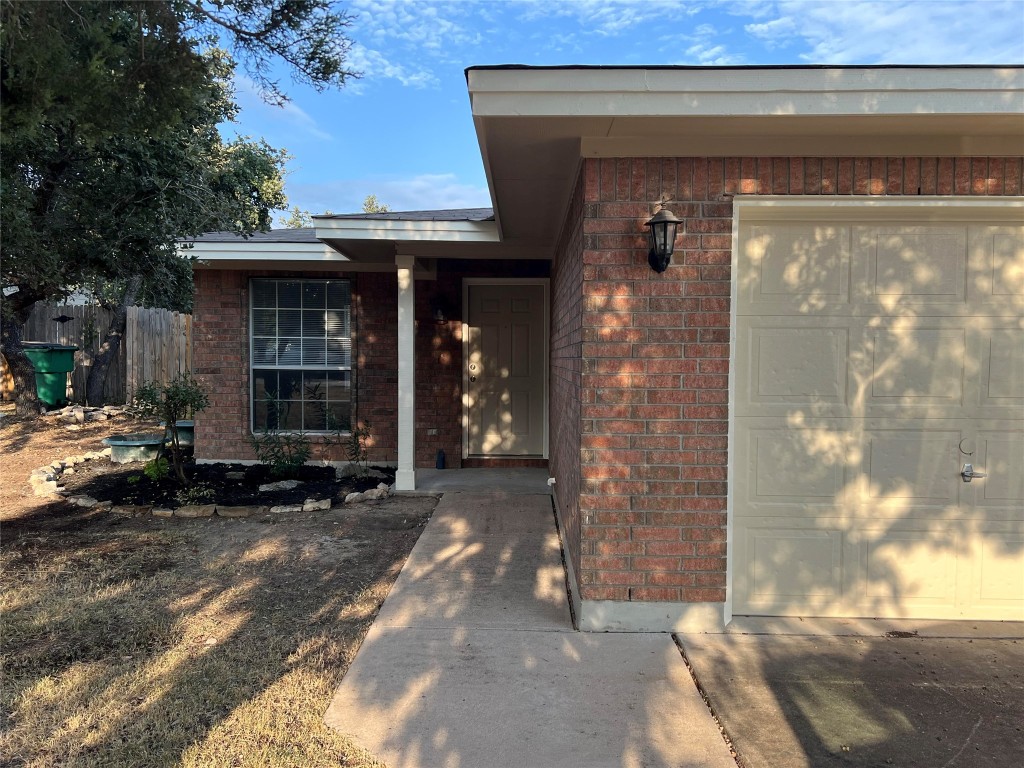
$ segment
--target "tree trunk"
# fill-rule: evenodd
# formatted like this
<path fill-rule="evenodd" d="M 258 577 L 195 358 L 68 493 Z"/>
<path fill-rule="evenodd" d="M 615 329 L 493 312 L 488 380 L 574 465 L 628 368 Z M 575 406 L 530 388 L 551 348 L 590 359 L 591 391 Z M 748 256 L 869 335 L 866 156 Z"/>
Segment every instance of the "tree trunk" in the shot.
<path fill-rule="evenodd" d="M 22 342 L 22 327 L 27 321 L 36 302 L 44 297 L 40 294 L 33 293 L 22 286 L 18 291 L 3 299 L 3 309 L 0 313 L 0 345 L 14 380 L 16 395 L 15 399 L 17 415 L 22 416 L 39 414 L 40 402 L 37 394 L 34 368 L 24 353 Z"/>
<path fill-rule="evenodd" d="M 111 364 L 122 342 L 126 329 L 128 308 L 134 304 L 141 286 L 142 277 L 139 273 L 129 278 L 119 304 L 115 307 L 104 339 L 93 358 L 86 385 L 86 401 L 88 405 L 98 406 L 103 404 L 103 394 L 106 378 Z"/>

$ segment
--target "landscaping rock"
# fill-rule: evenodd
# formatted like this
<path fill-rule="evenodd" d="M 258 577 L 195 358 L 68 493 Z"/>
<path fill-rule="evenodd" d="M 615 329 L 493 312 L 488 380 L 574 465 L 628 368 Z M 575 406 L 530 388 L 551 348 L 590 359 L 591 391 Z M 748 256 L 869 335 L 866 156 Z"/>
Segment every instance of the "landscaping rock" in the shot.
<path fill-rule="evenodd" d="M 362 466 L 354 463 L 349 463 L 336 469 L 336 475 L 337 479 L 344 479 L 352 477 L 361 476 L 364 470 Z"/>
<path fill-rule="evenodd" d="M 93 412 L 86 415 L 86 420 L 91 422 L 94 421 L 107 421 L 110 417 L 106 413 L 100 412 Z"/>
<path fill-rule="evenodd" d="M 144 517 L 149 515 L 153 510 L 152 505 L 119 505 L 111 507 L 110 511 L 112 514 L 127 517 Z"/>
<path fill-rule="evenodd" d="M 177 508 L 174 512 L 174 517 L 189 518 L 197 518 L 210 517 L 214 515 L 216 510 L 216 505 L 210 504 L 208 505 L 188 505 Z"/>
<path fill-rule="evenodd" d="M 81 495 L 79 496 L 72 496 L 68 497 L 67 501 L 77 506 L 84 508 L 90 508 L 94 507 L 99 503 L 95 498 L 87 496 Z"/>
<path fill-rule="evenodd" d="M 173 516 L 175 510 L 164 508 L 154 508 L 152 511 L 152 515 L 155 517 L 165 518 L 169 518 Z"/>
<path fill-rule="evenodd" d="M 76 407 L 72 409 L 72 413 L 75 423 L 81 424 L 85 422 L 86 418 L 85 409 L 81 407 Z"/>
<path fill-rule="evenodd" d="M 224 475 L 228 480 L 232 480 L 237 481 L 244 480 L 245 476 L 245 472 L 228 472 Z"/>
<path fill-rule="evenodd" d="M 358 492 L 352 492 L 347 495 L 344 500 L 344 503 L 355 503 L 363 500 L 363 494 Z"/>
<path fill-rule="evenodd" d="M 270 512 L 275 514 L 282 513 L 292 513 L 301 512 L 304 506 L 300 504 L 292 504 L 290 505 L 280 505 L 271 507 Z"/>
<path fill-rule="evenodd" d="M 35 496 L 46 496 L 57 493 L 59 490 L 58 484 L 54 481 L 48 481 L 41 483 L 33 484 L 33 492 Z"/>
<path fill-rule="evenodd" d="M 266 513 L 268 509 L 266 506 L 225 506 L 217 505 L 216 514 L 221 517 L 230 518 L 245 518 Z"/>
<path fill-rule="evenodd" d="M 260 485 L 258 489 L 261 492 L 270 492 L 280 490 L 291 490 L 297 487 L 301 484 L 300 481 L 294 480 L 284 480 L 276 482 Z"/>
<path fill-rule="evenodd" d="M 303 504 L 301 510 L 304 512 L 308 512 L 329 510 L 331 507 L 331 500 L 329 499 L 318 500 L 310 499 L 306 499 Z"/>
<path fill-rule="evenodd" d="M 366 500 L 379 500 L 386 499 L 389 495 L 387 489 L 376 488 L 365 492 L 362 494 Z"/>

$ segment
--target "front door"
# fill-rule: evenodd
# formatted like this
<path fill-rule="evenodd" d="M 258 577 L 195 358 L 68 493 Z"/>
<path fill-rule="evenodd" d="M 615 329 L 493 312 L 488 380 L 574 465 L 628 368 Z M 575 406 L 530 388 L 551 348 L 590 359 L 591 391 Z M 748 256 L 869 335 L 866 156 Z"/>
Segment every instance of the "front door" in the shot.
<path fill-rule="evenodd" d="M 467 346 L 465 380 L 466 445 L 469 456 L 543 456 L 545 448 L 546 318 L 546 286 L 541 283 L 468 284 L 468 322 L 465 330 Z"/>

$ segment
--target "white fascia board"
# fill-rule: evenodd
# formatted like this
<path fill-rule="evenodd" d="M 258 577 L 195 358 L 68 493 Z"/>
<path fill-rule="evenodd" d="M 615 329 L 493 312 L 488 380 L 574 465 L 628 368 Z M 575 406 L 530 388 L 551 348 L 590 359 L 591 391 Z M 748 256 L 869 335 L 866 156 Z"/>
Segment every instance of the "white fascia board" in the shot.
<path fill-rule="evenodd" d="M 449 242 L 499 242 L 497 224 L 493 221 L 432 221 L 341 219 L 315 219 L 316 235 L 320 239 L 343 240 L 380 240 L 400 242 L 434 241 Z"/>
<path fill-rule="evenodd" d="M 216 242 L 196 242 L 190 247 L 178 246 L 178 254 L 205 262 L 230 261 L 269 262 L 288 261 L 349 262 L 348 258 L 323 243 L 272 243 L 240 240 L 238 243 Z"/>
<path fill-rule="evenodd" d="M 1013 68 L 883 68 L 875 69 L 712 69 L 470 70 L 469 86 L 474 117 L 606 116 L 754 116 L 777 115 L 820 116 L 938 114 L 1024 114 L 1024 70 Z"/>

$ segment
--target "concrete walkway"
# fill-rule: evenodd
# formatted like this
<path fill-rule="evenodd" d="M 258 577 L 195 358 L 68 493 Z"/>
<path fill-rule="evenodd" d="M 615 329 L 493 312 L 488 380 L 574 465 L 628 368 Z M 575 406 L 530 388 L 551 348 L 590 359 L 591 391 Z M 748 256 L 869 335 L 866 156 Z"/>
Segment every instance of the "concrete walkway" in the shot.
<path fill-rule="evenodd" d="M 583 634 L 572 629 L 550 497 L 544 493 L 511 492 L 492 488 L 488 493 L 446 491 L 330 705 L 324 720 L 393 768 L 631 768 L 682 767 L 736 768 L 734 762 L 669 635 Z"/>

